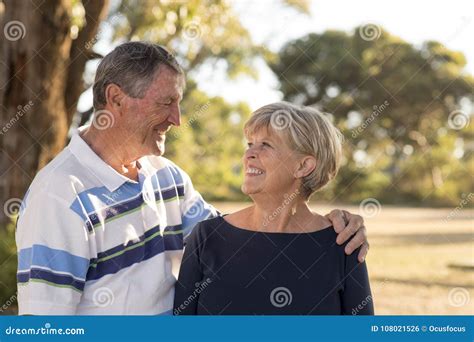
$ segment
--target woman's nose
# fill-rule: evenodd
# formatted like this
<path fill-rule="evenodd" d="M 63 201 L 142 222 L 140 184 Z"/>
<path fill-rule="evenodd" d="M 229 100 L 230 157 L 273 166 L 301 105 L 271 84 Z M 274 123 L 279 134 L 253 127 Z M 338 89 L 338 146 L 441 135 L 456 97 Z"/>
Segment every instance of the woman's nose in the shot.
<path fill-rule="evenodd" d="M 249 147 L 245 152 L 245 156 L 244 154 L 245 159 L 255 159 L 257 156 L 257 152 L 256 148 L 252 146 L 253 147 Z"/>

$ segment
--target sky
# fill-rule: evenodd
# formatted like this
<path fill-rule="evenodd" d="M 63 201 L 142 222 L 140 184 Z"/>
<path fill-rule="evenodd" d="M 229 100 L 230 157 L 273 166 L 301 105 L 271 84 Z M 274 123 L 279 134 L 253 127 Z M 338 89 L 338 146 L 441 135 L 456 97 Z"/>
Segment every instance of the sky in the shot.
<path fill-rule="evenodd" d="M 359 25 L 372 24 L 379 25 L 392 34 L 414 44 L 419 44 L 428 40 L 436 40 L 444 44 L 447 48 L 463 52 L 467 60 L 466 72 L 474 74 L 474 0 L 426 1 L 412 1 L 338 0 L 312 0 L 309 15 L 302 14 L 284 4 L 279 0 L 229 0 L 242 22 L 249 31 L 255 43 L 266 46 L 276 52 L 288 41 L 301 37 L 311 32 L 321 33 L 329 29 L 337 29 L 349 32 Z M 223 66 L 202 68 L 197 78 L 199 88 L 212 96 L 223 96 L 228 102 L 235 103 L 241 101 L 249 103 L 252 111 L 265 104 L 281 100 L 283 95 L 278 91 L 277 79 L 263 61 L 259 59 L 254 62 L 259 74 L 258 81 L 244 75 L 234 80 L 228 80 L 225 75 Z M 82 96 L 79 105 L 79 110 L 88 110 L 92 102 L 91 91 Z M 96 49 L 102 53 L 107 53 L 110 48 L 103 38 L 98 42 Z"/>
<path fill-rule="evenodd" d="M 236 0 L 231 2 L 239 15 L 244 26 L 248 29 L 256 43 L 264 45 L 277 52 L 287 41 L 301 37 L 311 32 L 321 33 L 329 29 L 336 29 L 350 32 L 357 26 L 370 23 L 381 26 L 389 32 L 413 44 L 419 44 L 428 40 L 438 40 L 450 49 L 461 51 L 465 54 L 467 61 L 466 71 L 474 74 L 474 0 L 428 1 L 408 1 L 338 0 L 312 1 L 310 15 L 305 15 L 281 5 L 281 2 L 273 0 Z M 244 76 L 235 81 L 226 82 L 225 77 L 214 70 L 204 70 L 198 86 L 209 94 L 222 96 L 232 103 L 242 101 L 249 103 L 252 110 L 271 102 L 281 100 L 282 95 L 278 90 L 277 79 L 263 61 L 256 61 L 260 77 L 257 81 Z"/>

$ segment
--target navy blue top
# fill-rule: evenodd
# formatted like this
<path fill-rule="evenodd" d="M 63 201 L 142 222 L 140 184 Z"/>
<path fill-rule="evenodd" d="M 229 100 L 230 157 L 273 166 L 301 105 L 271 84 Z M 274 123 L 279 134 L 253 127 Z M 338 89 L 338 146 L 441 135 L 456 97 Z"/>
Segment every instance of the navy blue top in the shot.
<path fill-rule="evenodd" d="M 352 315 L 372 315 L 374 311 L 366 264 L 357 261 L 358 250 L 348 256 L 344 252 L 345 245 L 336 245 L 337 234 L 332 227 L 309 233 L 271 233 L 259 232 L 238 228 L 228 223 L 221 216 L 199 223 L 188 238 L 176 288 L 174 306 L 174 315 Z"/>

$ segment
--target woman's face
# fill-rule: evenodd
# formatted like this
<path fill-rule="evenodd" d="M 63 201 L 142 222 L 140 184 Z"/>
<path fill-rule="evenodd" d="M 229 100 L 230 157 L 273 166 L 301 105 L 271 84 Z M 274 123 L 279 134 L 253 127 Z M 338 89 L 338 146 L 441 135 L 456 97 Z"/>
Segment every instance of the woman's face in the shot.
<path fill-rule="evenodd" d="M 243 192 L 251 197 L 258 195 L 274 196 L 276 198 L 280 199 L 282 195 L 289 194 L 299 188 L 299 181 L 294 175 L 298 164 L 298 160 L 297 156 L 280 136 L 266 129 L 261 129 L 247 137 L 248 148 L 245 153 L 243 158 L 244 172 L 244 179 L 242 187 Z"/>

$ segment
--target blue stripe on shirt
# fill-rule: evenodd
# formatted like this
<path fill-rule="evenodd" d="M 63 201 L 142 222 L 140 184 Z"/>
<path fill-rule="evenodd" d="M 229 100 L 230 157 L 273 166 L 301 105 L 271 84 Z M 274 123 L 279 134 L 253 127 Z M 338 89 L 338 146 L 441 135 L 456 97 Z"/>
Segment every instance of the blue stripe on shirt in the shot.
<path fill-rule="evenodd" d="M 211 210 L 211 206 L 204 201 L 200 196 L 188 209 L 182 218 L 183 233 L 186 237 L 198 223 L 209 218 L 215 216 Z"/>
<path fill-rule="evenodd" d="M 114 217 L 135 209 L 140 207 L 144 202 L 141 192 L 135 194 L 128 200 L 116 204 L 107 200 L 108 203 L 113 205 L 94 210 L 94 209 L 87 210 L 94 207 L 88 193 L 87 195 L 83 195 L 89 192 L 89 189 L 79 194 L 76 199 L 70 207 L 75 212 L 84 220 L 89 232 L 93 232 L 93 227 L 101 223 L 101 219 L 108 220 Z M 184 196 L 184 187 L 182 184 L 163 190 L 159 190 L 154 193 L 156 201 L 161 200 L 165 201 L 176 197 L 180 197 Z M 98 200 L 105 198 L 109 199 L 110 194 L 106 196 L 97 192 L 97 188 L 93 188 Z M 102 190 L 107 192 L 109 191 L 102 186 Z M 98 202 L 94 200 L 95 206 Z M 127 183 L 122 186 L 123 188 Z"/>
<path fill-rule="evenodd" d="M 58 272 L 66 272 L 72 274 L 75 278 L 85 279 L 89 265 L 89 259 L 74 255 L 66 251 L 52 248 L 42 245 L 36 244 L 31 247 L 20 250 L 18 254 L 18 268 L 19 272 L 27 270 L 35 266 L 45 267 Z"/>
<path fill-rule="evenodd" d="M 54 286 L 60 286 L 71 287 L 79 291 L 83 291 L 86 282 L 76 279 L 70 275 L 60 274 L 55 273 L 49 270 L 46 270 L 32 267 L 30 270 L 23 272 L 17 272 L 17 280 L 19 284 L 27 283 L 31 280 L 32 281 L 40 281 L 48 283 Z"/>
<path fill-rule="evenodd" d="M 169 227 L 165 228 L 165 232 L 162 236 L 158 225 L 135 240 L 131 241 L 124 245 L 120 245 L 103 252 L 99 253 L 96 259 L 92 259 L 90 265 L 87 275 L 87 281 L 97 280 L 106 275 L 115 273 L 134 264 L 147 260 L 157 255 L 166 251 L 183 249 L 183 236 L 181 231 L 176 229 L 178 226 Z"/>
<path fill-rule="evenodd" d="M 177 167 L 169 166 L 162 169 L 158 170 L 152 178 L 152 183 L 155 189 L 162 188 L 167 188 L 173 185 L 182 185 L 184 182 L 181 173 Z M 156 186 L 158 181 L 159 187 Z"/>

